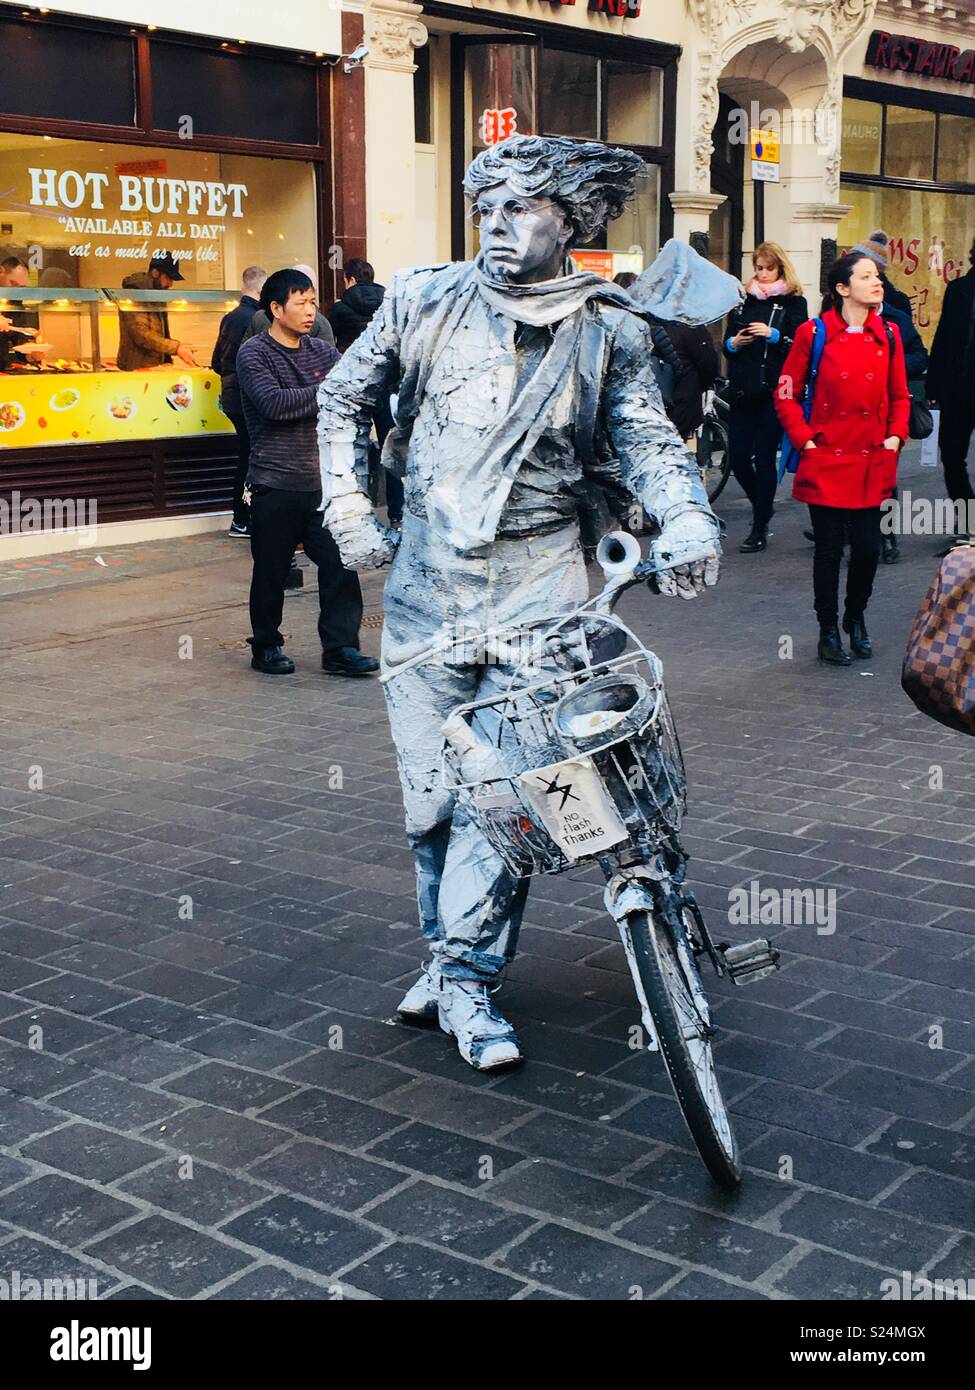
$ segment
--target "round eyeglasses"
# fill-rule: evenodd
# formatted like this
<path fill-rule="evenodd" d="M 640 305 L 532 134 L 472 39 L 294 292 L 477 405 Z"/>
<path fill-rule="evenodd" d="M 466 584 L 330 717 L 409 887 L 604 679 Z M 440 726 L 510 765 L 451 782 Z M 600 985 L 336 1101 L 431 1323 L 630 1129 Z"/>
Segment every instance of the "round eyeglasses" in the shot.
<path fill-rule="evenodd" d="M 495 214 L 500 214 L 501 218 L 510 225 L 515 226 L 524 221 L 527 217 L 548 207 L 558 206 L 554 199 L 530 208 L 525 202 L 515 198 L 510 198 L 499 204 L 491 206 L 475 202 L 471 206 L 467 215 L 475 227 L 479 228 Z"/>

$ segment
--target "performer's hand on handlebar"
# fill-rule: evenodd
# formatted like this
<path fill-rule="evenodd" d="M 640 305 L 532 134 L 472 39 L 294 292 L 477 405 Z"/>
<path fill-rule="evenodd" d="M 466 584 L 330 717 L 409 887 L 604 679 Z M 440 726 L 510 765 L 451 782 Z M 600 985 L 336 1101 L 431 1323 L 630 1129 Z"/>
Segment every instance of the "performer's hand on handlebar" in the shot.
<path fill-rule="evenodd" d="M 691 599 L 718 582 L 721 552 L 714 515 L 704 510 L 690 510 L 682 513 L 664 527 L 651 547 L 651 559 L 661 572 L 656 577 L 655 588 L 660 594 Z"/>

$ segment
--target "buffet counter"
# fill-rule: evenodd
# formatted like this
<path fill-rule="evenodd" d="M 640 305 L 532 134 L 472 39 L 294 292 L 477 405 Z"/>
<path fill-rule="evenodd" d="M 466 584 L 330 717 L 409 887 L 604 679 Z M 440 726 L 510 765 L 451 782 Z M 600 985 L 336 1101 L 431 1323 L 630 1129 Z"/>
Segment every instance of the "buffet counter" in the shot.
<path fill-rule="evenodd" d="M 112 442 L 138 437 L 148 439 L 233 431 L 230 420 L 220 411 L 220 378 L 207 368 L 190 368 L 178 365 L 131 372 L 111 371 L 0 373 L 0 447 L 29 447 L 80 442 Z"/>
<path fill-rule="evenodd" d="M 120 315 L 148 305 L 164 314 L 174 337 L 192 347 L 198 363 L 209 363 L 222 315 L 238 302 L 223 292 L 199 291 L 136 293 L 92 289 L 0 289 L 0 313 L 12 327 L 0 337 L 0 450 L 92 443 L 148 441 L 232 433 L 232 423 L 220 410 L 220 380 L 206 365 L 188 366 L 181 359 L 159 366 L 121 372 L 117 367 Z"/>

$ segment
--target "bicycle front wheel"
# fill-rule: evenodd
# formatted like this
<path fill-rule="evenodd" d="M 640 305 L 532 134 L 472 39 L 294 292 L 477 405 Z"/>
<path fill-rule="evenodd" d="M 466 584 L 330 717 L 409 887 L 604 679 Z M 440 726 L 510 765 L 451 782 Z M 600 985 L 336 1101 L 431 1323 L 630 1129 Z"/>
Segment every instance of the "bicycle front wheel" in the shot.
<path fill-rule="evenodd" d="M 685 931 L 679 950 L 667 923 L 648 912 L 635 912 L 627 918 L 633 956 L 667 1071 L 688 1129 L 713 1180 L 729 1192 L 742 1181 L 738 1149 L 714 1067 L 708 1006 L 688 935 Z"/>

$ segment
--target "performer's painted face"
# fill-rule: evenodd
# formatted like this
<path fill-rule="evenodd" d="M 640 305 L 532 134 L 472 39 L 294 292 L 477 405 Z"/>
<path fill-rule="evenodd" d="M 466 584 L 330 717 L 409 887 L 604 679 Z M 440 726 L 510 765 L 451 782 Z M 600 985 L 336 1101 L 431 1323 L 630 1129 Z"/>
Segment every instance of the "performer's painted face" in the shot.
<path fill-rule="evenodd" d="M 530 283 L 553 278 L 558 274 L 571 233 L 571 224 L 559 205 L 547 197 L 528 197 L 517 193 L 506 183 L 480 191 L 472 208 L 472 214 L 479 227 L 480 243 L 486 270 L 493 278 L 519 283 Z"/>

